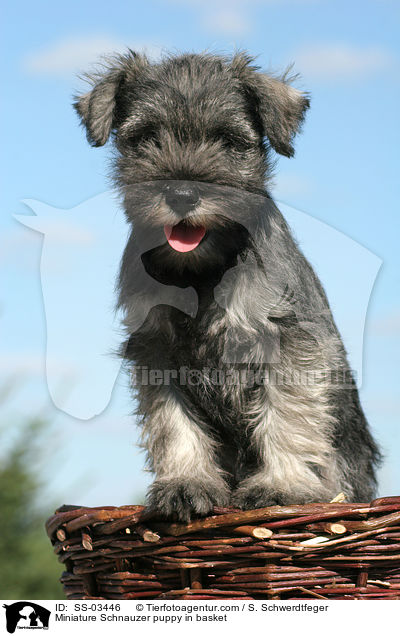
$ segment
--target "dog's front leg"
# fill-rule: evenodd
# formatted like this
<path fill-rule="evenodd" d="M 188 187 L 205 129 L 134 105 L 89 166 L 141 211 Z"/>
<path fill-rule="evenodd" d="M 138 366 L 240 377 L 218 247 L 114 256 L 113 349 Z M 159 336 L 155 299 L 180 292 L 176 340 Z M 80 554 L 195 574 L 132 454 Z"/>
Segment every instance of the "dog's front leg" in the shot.
<path fill-rule="evenodd" d="M 247 476 L 237 487 L 232 497 L 232 504 L 243 509 L 250 509 L 273 505 L 301 504 L 314 501 L 329 501 L 341 491 L 351 497 L 351 491 L 342 476 L 338 459 L 331 440 L 333 420 L 329 407 L 327 387 L 317 384 L 300 386 L 282 386 L 270 384 L 266 391 L 260 391 L 257 398 L 251 406 L 252 424 L 251 444 L 258 457 L 258 469 L 251 468 Z"/>
<path fill-rule="evenodd" d="M 184 411 L 182 407 L 174 396 L 169 396 L 146 418 L 143 432 L 150 465 L 156 474 L 156 479 L 150 488 L 147 497 L 148 506 L 166 516 L 177 514 L 180 520 L 188 521 L 193 513 L 205 515 L 211 511 L 214 505 L 221 506 L 227 505 L 229 501 L 229 489 L 223 477 L 223 472 L 216 462 L 216 444 L 202 428 L 200 424 L 192 420 Z"/>

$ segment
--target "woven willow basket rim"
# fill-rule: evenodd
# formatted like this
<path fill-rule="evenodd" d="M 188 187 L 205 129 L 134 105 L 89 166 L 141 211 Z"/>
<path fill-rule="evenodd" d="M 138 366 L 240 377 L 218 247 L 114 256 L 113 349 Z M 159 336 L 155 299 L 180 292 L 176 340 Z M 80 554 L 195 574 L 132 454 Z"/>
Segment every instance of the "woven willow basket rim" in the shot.
<path fill-rule="evenodd" d="M 46 521 L 46 529 L 58 558 L 68 568 L 61 578 L 67 598 L 173 598 L 177 599 L 222 598 L 321 598 L 371 598 L 400 599 L 400 497 L 384 497 L 368 503 L 317 503 L 287 506 L 277 506 L 247 511 L 230 508 L 214 508 L 212 515 L 183 523 L 168 521 L 139 505 L 90 507 L 62 506 Z"/>

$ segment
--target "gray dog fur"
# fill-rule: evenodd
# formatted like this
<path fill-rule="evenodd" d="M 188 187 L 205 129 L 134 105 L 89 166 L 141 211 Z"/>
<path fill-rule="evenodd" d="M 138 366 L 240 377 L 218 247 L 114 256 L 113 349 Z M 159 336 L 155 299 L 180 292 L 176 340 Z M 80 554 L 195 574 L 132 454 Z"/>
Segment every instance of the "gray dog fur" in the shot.
<path fill-rule="evenodd" d="M 375 469 L 381 457 L 363 414 L 342 341 L 333 320 L 322 286 L 292 237 L 286 223 L 267 192 L 272 171 L 270 158 L 273 151 L 291 157 L 294 152 L 292 143 L 309 105 L 309 97 L 292 86 L 290 76 L 276 77 L 259 71 L 247 54 L 239 53 L 230 58 L 205 53 L 166 57 L 156 64 L 131 51 L 110 60 L 105 68 L 90 77 L 91 91 L 76 98 L 75 105 L 92 146 L 102 146 L 113 135 L 116 153 L 114 176 L 124 200 L 126 215 L 133 228 L 122 260 L 119 284 L 119 305 L 125 310 L 127 338 L 121 353 L 129 363 L 160 370 L 203 369 L 200 381 L 192 386 L 179 382 L 176 373 L 172 382 L 153 385 L 143 384 L 137 388 L 138 411 L 143 423 L 143 443 L 156 478 L 148 493 L 148 504 L 165 515 L 187 520 L 194 514 L 208 514 L 214 506 L 232 505 L 246 509 L 270 505 L 328 501 L 343 490 L 349 501 L 369 501 L 376 488 Z M 150 295 L 149 275 L 164 285 L 182 289 L 192 286 L 198 294 L 198 310 L 195 318 L 166 303 L 152 307 L 140 329 L 133 328 L 135 299 Z M 270 370 L 287 378 L 305 372 L 316 375 L 317 381 L 213 384 L 209 371 L 228 367 L 261 373 Z M 196 249 L 185 253 L 176 252 L 163 240 L 147 241 L 153 233 L 160 237 L 164 226 L 182 223 L 186 231 L 188 225 L 204 227 L 207 233 Z M 279 341 L 279 361 L 264 361 L 265 343 Z M 243 353 L 231 363 L 224 361 L 224 350 L 239 342 Z M 215 300 L 215 290 L 226 299 L 224 308 Z M 233 278 L 227 275 L 240 263 Z"/>

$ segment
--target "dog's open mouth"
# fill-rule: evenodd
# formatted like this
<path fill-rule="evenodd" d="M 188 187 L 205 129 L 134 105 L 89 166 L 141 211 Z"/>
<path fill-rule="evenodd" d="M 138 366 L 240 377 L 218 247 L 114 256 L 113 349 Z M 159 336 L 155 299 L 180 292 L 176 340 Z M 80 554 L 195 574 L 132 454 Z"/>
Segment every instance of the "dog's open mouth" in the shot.
<path fill-rule="evenodd" d="M 206 231 L 205 227 L 188 225 L 185 221 L 182 221 L 174 226 L 166 225 L 164 227 L 164 231 L 169 245 L 175 250 L 179 252 L 188 252 L 194 250 L 200 243 L 204 237 Z"/>

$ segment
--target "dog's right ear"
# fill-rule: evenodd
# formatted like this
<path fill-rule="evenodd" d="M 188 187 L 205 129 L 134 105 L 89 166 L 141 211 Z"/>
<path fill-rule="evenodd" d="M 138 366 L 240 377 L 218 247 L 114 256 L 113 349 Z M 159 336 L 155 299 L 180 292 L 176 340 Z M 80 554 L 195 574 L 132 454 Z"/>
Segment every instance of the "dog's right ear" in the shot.
<path fill-rule="evenodd" d="M 115 57 L 108 61 L 100 72 L 86 75 L 85 78 L 93 87 L 90 91 L 82 95 L 77 95 L 74 100 L 73 105 L 86 129 L 87 137 L 90 144 L 94 146 L 101 146 L 106 143 L 115 125 L 117 114 L 118 95 L 124 83 L 135 81 L 141 72 L 149 63 L 146 57 L 129 50 L 128 54 Z"/>

